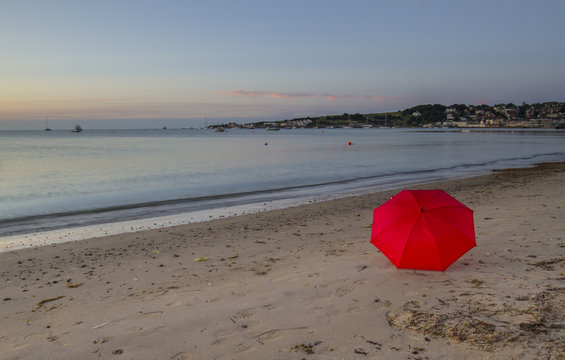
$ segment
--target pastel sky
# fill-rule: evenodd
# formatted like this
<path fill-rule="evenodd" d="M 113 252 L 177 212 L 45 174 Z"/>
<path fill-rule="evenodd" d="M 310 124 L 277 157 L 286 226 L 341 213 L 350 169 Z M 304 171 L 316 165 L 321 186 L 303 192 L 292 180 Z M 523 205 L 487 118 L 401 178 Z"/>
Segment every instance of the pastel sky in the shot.
<path fill-rule="evenodd" d="M 565 101 L 565 1 L 561 0 L 342 0 L 290 0 L 280 1 L 218 0 L 194 1 L 153 0 L 0 0 L 0 129 L 40 128 L 46 115 L 55 129 L 79 122 L 91 128 L 110 128 L 160 126 L 167 119 L 177 126 L 201 125 L 205 118 L 208 122 L 232 120 L 241 122 L 332 114 L 392 111 L 420 104 L 487 103 Z"/>

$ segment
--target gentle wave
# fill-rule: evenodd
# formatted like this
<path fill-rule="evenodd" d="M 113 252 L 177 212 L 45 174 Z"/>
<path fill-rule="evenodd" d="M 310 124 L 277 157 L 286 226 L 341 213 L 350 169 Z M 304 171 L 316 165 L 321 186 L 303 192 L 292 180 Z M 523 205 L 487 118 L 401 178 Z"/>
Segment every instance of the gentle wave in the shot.
<path fill-rule="evenodd" d="M 523 158 L 511 158 L 494 160 L 483 163 L 472 163 L 431 169 L 382 174 L 375 176 L 365 176 L 342 180 L 299 186 L 292 186 L 266 190 L 232 193 L 130 204 L 118 206 L 113 206 L 70 212 L 61 212 L 49 214 L 6 219 L 0 220 L 0 236 L 4 236 L 46 231 L 67 227 L 86 226 L 103 222 L 110 223 L 183 213 L 206 210 L 287 199 L 306 198 L 310 200 L 332 191 L 338 194 L 345 192 L 350 195 L 365 192 L 369 189 L 378 190 L 408 184 L 416 184 L 458 177 L 474 174 L 485 173 L 502 165 L 509 167 L 514 163 L 524 167 L 524 161 L 555 157 L 565 157 L 565 153 L 551 153 L 549 154 L 538 154 Z"/>

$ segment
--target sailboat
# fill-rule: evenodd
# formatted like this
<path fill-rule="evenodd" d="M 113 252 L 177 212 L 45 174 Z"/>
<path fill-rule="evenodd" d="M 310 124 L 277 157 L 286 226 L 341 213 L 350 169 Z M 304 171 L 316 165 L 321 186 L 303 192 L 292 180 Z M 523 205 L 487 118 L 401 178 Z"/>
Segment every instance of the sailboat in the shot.
<path fill-rule="evenodd" d="M 47 116 L 45 114 L 45 131 L 51 131 L 53 130 L 48 127 L 48 125 Z"/>

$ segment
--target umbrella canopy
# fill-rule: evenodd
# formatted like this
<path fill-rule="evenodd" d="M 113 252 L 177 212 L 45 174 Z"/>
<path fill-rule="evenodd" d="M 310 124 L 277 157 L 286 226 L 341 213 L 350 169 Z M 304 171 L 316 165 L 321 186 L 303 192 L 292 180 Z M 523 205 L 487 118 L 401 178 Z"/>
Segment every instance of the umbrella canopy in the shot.
<path fill-rule="evenodd" d="M 374 209 L 371 241 L 397 268 L 401 268 L 443 271 L 464 254 L 476 245 L 473 218 L 473 211 L 442 190 L 403 190 L 379 207 Z"/>

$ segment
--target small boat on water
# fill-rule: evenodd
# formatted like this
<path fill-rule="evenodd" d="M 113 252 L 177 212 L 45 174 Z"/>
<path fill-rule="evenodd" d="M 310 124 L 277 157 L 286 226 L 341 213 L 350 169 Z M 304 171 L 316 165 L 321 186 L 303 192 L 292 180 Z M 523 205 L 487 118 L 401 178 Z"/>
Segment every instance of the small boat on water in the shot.
<path fill-rule="evenodd" d="M 45 116 L 45 131 L 51 131 L 53 130 L 48 127 L 48 125 L 47 116 Z"/>
<path fill-rule="evenodd" d="M 76 133 L 82 132 L 82 129 L 80 125 L 75 125 L 75 127 L 70 131 Z"/>

